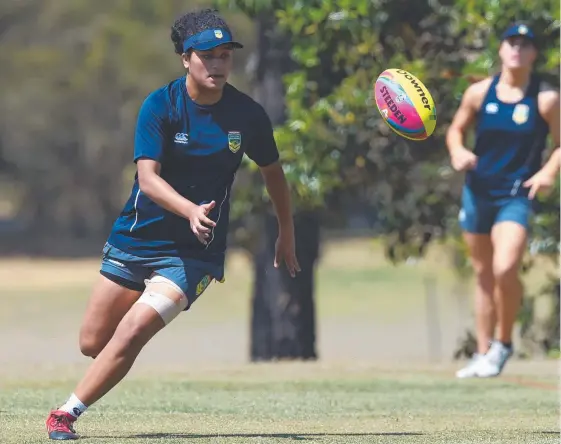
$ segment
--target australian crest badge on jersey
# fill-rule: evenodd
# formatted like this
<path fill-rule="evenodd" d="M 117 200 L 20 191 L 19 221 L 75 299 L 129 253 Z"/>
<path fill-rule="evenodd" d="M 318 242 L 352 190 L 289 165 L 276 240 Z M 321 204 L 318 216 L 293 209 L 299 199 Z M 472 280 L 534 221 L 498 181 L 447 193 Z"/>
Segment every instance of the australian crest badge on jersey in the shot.
<path fill-rule="evenodd" d="M 517 104 L 514 109 L 512 117 L 512 119 L 516 124 L 520 125 L 526 123 L 529 117 L 529 106 L 525 104 Z"/>
<path fill-rule="evenodd" d="M 236 153 L 241 147 L 241 143 L 242 139 L 241 132 L 237 131 L 229 131 L 228 134 L 228 145 L 230 150 L 234 153 Z"/>
<path fill-rule="evenodd" d="M 212 279 L 210 275 L 205 275 L 198 284 L 196 288 L 196 296 L 197 296 L 201 295 L 204 290 L 208 287 L 211 282 L 211 278 Z"/>

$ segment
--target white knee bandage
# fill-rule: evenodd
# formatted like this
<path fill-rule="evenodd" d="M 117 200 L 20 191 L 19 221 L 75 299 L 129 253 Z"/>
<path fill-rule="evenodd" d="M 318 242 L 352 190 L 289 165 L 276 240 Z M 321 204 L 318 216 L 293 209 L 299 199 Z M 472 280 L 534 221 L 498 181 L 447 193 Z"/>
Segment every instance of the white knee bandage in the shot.
<path fill-rule="evenodd" d="M 163 320 L 166 325 L 168 324 L 186 308 L 188 304 L 188 299 L 180 287 L 170 280 L 162 276 L 156 275 L 152 279 L 144 281 L 147 286 L 151 283 L 164 283 L 172 287 L 174 291 L 180 295 L 180 299 L 176 302 L 171 298 L 163 294 L 152 291 L 148 288 L 140 297 L 136 303 L 142 303 L 150 306 L 156 310 Z"/>

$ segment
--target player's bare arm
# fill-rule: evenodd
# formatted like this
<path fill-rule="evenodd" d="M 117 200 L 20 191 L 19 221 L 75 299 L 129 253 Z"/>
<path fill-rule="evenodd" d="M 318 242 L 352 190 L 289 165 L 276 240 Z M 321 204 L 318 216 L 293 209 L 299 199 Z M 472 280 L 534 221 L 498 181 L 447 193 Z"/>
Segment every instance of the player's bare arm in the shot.
<path fill-rule="evenodd" d="M 274 206 L 278 221 L 279 227 L 279 237 L 276 244 L 275 267 L 279 266 L 283 259 L 286 263 L 287 268 L 292 278 L 300 270 L 295 251 L 295 244 L 293 220 L 292 216 L 290 192 L 283 170 L 278 161 L 260 168 L 268 193 Z"/>
<path fill-rule="evenodd" d="M 140 190 L 153 201 L 165 209 L 190 221 L 192 231 L 202 243 L 205 243 L 211 231 L 211 227 L 215 227 L 216 223 L 207 217 L 208 213 L 216 206 L 214 201 L 200 206 L 195 204 L 182 196 L 160 176 L 161 164 L 155 160 L 149 159 L 140 159 L 137 163 Z"/>
<path fill-rule="evenodd" d="M 545 84 L 538 97 L 538 105 L 540 113 L 548 124 L 550 134 L 554 148 L 547 166 L 555 176 L 558 172 L 560 167 L 560 147 L 561 143 L 560 138 L 560 109 L 561 105 L 560 100 L 560 94 L 558 90 L 549 85 Z"/>
<path fill-rule="evenodd" d="M 538 97 L 538 106 L 540 114 L 548 124 L 550 135 L 552 139 L 554 148 L 549 158 L 540 171 L 539 171 L 524 183 L 525 187 L 530 188 L 529 194 L 529 198 L 533 199 L 539 191 L 548 191 L 553 186 L 561 165 L 560 132 L 560 100 L 559 91 L 547 84 L 542 87 Z"/>
<path fill-rule="evenodd" d="M 465 92 L 459 107 L 448 130 L 446 140 L 447 147 L 451 157 L 452 166 L 458 171 L 476 168 L 477 158 L 473 152 L 464 146 L 464 137 L 467 131 L 474 121 L 486 93 L 489 88 L 492 79 L 489 78 L 473 84 Z"/>

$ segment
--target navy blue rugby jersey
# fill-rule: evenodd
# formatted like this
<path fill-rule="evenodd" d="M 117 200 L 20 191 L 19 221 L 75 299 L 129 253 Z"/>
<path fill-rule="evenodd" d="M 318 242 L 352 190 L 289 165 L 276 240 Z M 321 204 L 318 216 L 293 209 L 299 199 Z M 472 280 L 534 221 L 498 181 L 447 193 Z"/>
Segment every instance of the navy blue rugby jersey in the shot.
<path fill-rule="evenodd" d="M 218 224 L 212 231 L 207 246 L 200 243 L 192 232 L 189 221 L 160 207 L 140 190 L 137 173 L 129 198 L 114 225 L 108 240 L 113 246 L 137 256 L 144 257 L 178 256 L 214 261 L 222 261 L 225 253 L 229 218 L 231 186 L 244 153 L 259 166 L 267 166 L 277 161 L 279 157 L 271 122 L 261 105 L 229 84 L 225 86 L 221 100 L 214 105 L 200 105 L 191 100 L 186 90 L 186 77 L 184 76 L 149 94 L 140 108 L 135 135 L 134 161 L 144 158 L 156 160 L 161 163 L 161 177 L 183 196 L 198 205 L 214 200 L 217 204 L 208 216 Z"/>

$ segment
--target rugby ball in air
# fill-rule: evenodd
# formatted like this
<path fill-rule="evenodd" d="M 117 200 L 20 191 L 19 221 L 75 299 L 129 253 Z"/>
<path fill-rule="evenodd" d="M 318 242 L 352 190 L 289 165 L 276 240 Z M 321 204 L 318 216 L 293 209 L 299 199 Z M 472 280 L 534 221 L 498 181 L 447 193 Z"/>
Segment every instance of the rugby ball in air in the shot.
<path fill-rule="evenodd" d="M 384 120 L 392 130 L 401 136 L 411 140 L 426 140 L 433 132 L 436 125 L 437 116 L 434 101 L 429 91 L 419 79 L 407 71 L 399 69 L 387 69 L 379 75 L 374 84 L 374 96 L 377 107 Z"/>

